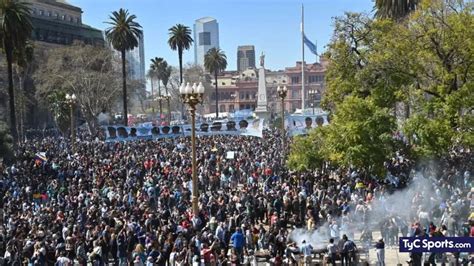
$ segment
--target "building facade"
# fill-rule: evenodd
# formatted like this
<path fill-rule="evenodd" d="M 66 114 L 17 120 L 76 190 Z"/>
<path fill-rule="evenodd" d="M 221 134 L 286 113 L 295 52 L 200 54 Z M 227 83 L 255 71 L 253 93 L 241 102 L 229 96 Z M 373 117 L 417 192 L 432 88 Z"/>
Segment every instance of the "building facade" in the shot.
<path fill-rule="evenodd" d="M 101 31 L 91 27 L 82 23 L 82 9 L 64 2 L 52 0 L 26 0 L 30 4 L 31 12 L 31 20 L 33 28 L 32 39 L 37 42 L 42 46 L 69 45 L 75 41 L 79 41 L 93 45 L 104 45 L 104 39 Z"/>
<path fill-rule="evenodd" d="M 247 45 L 243 46 L 238 46 L 237 57 L 237 70 L 240 72 L 247 70 L 249 68 L 255 68 L 255 49 L 253 45 Z"/>
<path fill-rule="evenodd" d="M 205 17 L 199 19 L 195 21 L 194 28 L 194 44 L 195 60 L 195 64 L 203 66 L 204 64 L 204 59 L 205 55 L 209 49 L 214 48 L 219 48 L 219 29 L 218 24 L 216 19 L 209 17 Z"/>
<path fill-rule="evenodd" d="M 142 30 L 142 34 L 138 40 L 138 47 L 134 48 L 133 50 L 127 51 L 126 56 L 128 67 L 128 76 L 130 79 L 137 80 L 145 82 L 146 80 L 145 64 L 144 43 L 144 36 Z"/>
<path fill-rule="evenodd" d="M 222 113 L 248 109 L 255 110 L 257 103 L 258 81 L 258 75 L 256 69 L 250 68 L 242 72 L 236 71 L 227 71 L 218 77 L 218 82 L 219 112 Z M 283 70 L 274 71 L 266 70 L 266 79 L 268 110 L 277 116 L 281 111 L 282 106 L 277 91 L 277 86 L 286 86 L 288 90 L 287 96 L 284 102 L 284 110 L 289 113 L 293 113 L 301 108 L 301 62 L 296 62 L 295 66 L 287 67 Z M 321 58 L 319 63 L 305 64 L 305 78 L 306 108 L 318 108 L 325 91 L 325 76 L 328 62 L 325 58 Z M 209 104 L 204 107 L 204 113 L 211 113 L 215 112 L 215 82 L 212 80 L 212 87 L 206 88 L 209 92 Z"/>

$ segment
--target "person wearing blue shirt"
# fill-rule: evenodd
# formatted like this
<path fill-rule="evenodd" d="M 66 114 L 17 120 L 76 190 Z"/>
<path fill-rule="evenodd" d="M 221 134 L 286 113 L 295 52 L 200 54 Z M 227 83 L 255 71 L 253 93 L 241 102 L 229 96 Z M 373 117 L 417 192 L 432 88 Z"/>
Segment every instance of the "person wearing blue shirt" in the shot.
<path fill-rule="evenodd" d="M 231 239 L 232 244 L 233 248 L 236 252 L 239 258 L 239 261 L 242 256 L 243 248 L 245 244 L 245 238 L 243 234 L 242 233 L 240 228 L 236 228 L 235 233 L 232 234 Z"/>
<path fill-rule="evenodd" d="M 304 265 L 311 265 L 312 254 L 313 248 L 311 244 L 305 242 L 307 241 L 305 240 L 302 241 L 302 245 L 300 248 L 300 252 L 303 254 L 304 258 Z"/>

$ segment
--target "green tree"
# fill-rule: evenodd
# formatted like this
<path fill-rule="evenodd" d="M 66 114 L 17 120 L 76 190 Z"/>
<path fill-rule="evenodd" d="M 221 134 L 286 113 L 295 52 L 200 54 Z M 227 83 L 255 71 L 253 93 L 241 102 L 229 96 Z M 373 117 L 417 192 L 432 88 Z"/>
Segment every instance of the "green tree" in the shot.
<path fill-rule="evenodd" d="M 30 19 L 30 8 L 28 4 L 24 2 L 12 0 L 0 0 L 0 23 L 1 27 L 0 32 L 0 39 L 3 51 L 6 55 L 8 74 L 8 91 L 10 115 L 10 129 L 14 140 L 17 141 L 18 135 L 16 121 L 15 98 L 13 84 L 13 75 L 14 51 L 17 50 L 19 51 L 24 50 L 28 39 L 30 38 L 32 30 L 32 25 Z"/>
<path fill-rule="evenodd" d="M 323 107 L 330 110 L 333 116 L 331 124 L 324 129 L 322 142 L 318 147 L 306 148 L 307 159 L 316 156 L 341 166 L 355 166 L 364 170 L 369 174 L 383 172 L 383 163 L 401 146 L 390 137 L 397 131 L 402 131 L 410 147 L 409 153 L 419 157 L 430 158 L 439 158 L 447 155 L 453 146 L 474 147 L 473 129 L 474 83 L 474 28 L 473 3 L 461 1 L 451 2 L 438 0 L 422 2 L 412 14 L 403 21 L 380 19 L 373 20 L 365 15 L 350 13 L 336 19 L 334 37 L 326 54 L 330 61 L 326 77 L 327 87 L 323 101 Z M 410 108 L 409 115 L 396 126 L 396 105 L 400 102 L 407 104 Z M 308 141 L 296 141 L 294 151 L 305 151 L 302 143 L 312 143 Z M 292 152 L 290 158 L 297 158 L 292 162 L 307 161 Z"/>
<path fill-rule="evenodd" d="M 398 20 L 405 18 L 408 14 L 412 12 L 416 9 L 420 2 L 420 0 L 375 0 L 375 4 L 374 8 L 376 11 L 375 15 L 379 18 L 388 18 Z"/>
<path fill-rule="evenodd" d="M 178 54 L 179 61 L 180 85 L 183 81 L 183 74 L 182 59 L 183 51 L 189 49 L 193 42 L 193 40 L 191 36 L 191 32 L 190 28 L 186 26 L 181 24 L 177 24 L 169 29 L 169 37 L 168 44 L 172 50 L 177 50 Z"/>
<path fill-rule="evenodd" d="M 138 46 L 139 39 L 142 35 L 141 25 L 135 21 L 136 17 L 135 15 L 130 15 L 128 10 L 121 9 L 118 11 L 114 11 L 109 18 L 111 20 L 106 23 L 112 25 L 105 32 L 108 41 L 113 47 L 113 48 L 121 53 L 122 67 L 123 110 L 124 121 L 124 125 L 128 126 L 127 94 L 127 87 L 126 64 L 126 52 L 133 49 Z"/>
<path fill-rule="evenodd" d="M 206 53 L 204 63 L 205 68 L 211 73 L 214 74 L 215 84 L 216 106 L 216 120 L 218 117 L 218 109 L 219 111 L 218 100 L 219 97 L 218 92 L 218 82 L 217 78 L 219 73 L 220 72 L 225 70 L 227 66 L 227 58 L 224 52 L 218 48 L 212 48 Z"/>

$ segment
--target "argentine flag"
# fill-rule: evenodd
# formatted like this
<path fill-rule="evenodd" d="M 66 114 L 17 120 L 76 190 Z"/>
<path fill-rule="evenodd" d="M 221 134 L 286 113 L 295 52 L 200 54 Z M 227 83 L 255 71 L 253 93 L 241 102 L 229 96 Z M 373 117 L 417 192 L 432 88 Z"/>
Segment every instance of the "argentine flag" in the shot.
<path fill-rule="evenodd" d="M 307 38 L 305 34 L 303 34 L 303 38 L 304 42 L 306 45 L 314 55 L 318 55 L 317 50 L 317 45 L 313 43 Z"/>

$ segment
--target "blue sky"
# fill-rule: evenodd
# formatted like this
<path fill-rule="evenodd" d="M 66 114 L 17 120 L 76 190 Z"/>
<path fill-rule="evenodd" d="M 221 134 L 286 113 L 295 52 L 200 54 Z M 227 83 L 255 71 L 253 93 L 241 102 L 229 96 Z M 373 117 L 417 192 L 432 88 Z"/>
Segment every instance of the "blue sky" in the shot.
<path fill-rule="evenodd" d="M 258 56 L 263 50 L 265 54 L 265 64 L 267 68 L 274 70 L 294 65 L 297 60 L 301 60 L 301 42 L 300 25 L 301 3 L 305 6 L 305 32 L 308 38 L 313 41 L 317 40 L 318 50 L 322 51 L 331 38 L 333 27 L 333 17 L 343 15 L 345 11 L 360 12 L 371 12 L 373 7 L 373 0 L 69 0 L 68 2 L 83 9 L 83 22 L 102 30 L 107 27 L 105 22 L 112 11 L 124 8 L 137 16 L 137 20 L 144 28 L 146 68 L 148 69 L 150 59 L 156 56 L 165 58 L 172 65 L 178 65 L 177 53 L 169 48 L 167 41 L 169 28 L 179 22 L 192 28 L 194 21 L 199 18 L 209 16 L 216 18 L 219 24 L 220 47 L 226 53 L 228 60 L 228 70 L 236 70 L 236 54 L 238 45 L 254 45 Z M 194 62 L 194 50 L 190 49 L 184 53 L 184 62 Z M 306 48 L 305 61 L 314 62 L 315 58 Z"/>

